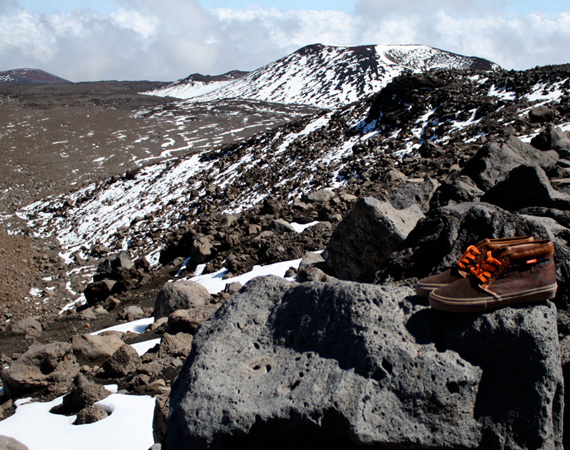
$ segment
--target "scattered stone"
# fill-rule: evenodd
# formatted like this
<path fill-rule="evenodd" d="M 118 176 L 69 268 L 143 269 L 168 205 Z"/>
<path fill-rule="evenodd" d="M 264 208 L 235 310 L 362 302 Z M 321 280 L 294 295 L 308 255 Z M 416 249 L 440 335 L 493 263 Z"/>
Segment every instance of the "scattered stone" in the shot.
<path fill-rule="evenodd" d="M 142 361 L 136 350 L 131 345 L 124 345 L 117 349 L 110 359 L 105 362 L 102 367 L 106 377 L 112 378 L 121 377 L 132 374 L 136 371 L 137 367 Z"/>
<path fill-rule="evenodd" d="M 119 319 L 129 322 L 145 318 L 146 316 L 145 311 L 139 306 L 135 305 L 131 305 L 123 309 L 123 311 L 119 315 Z"/>
<path fill-rule="evenodd" d="M 184 280 L 174 282 L 165 284 L 159 293 L 155 302 L 153 315 L 156 319 L 168 316 L 170 313 L 179 309 L 186 309 L 199 306 L 204 306 L 210 302 L 211 297 L 207 289 L 195 282 Z"/>
<path fill-rule="evenodd" d="M 276 219 L 271 222 L 267 228 L 267 231 L 271 231 L 276 234 L 278 234 L 291 233 L 296 232 L 294 227 L 283 219 Z"/>
<path fill-rule="evenodd" d="M 94 335 L 90 334 L 76 335 L 71 338 L 72 350 L 77 360 L 81 364 L 86 364 L 91 366 L 96 365 L 100 365 L 114 354 L 118 349 L 125 344 L 118 333 L 111 333 L 107 334 L 102 334 Z"/>
<path fill-rule="evenodd" d="M 550 122 L 554 119 L 555 115 L 554 109 L 543 105 L 541 105 L 530 110 L 529 114 L 529 118 L 531 122 L 537 123 L 541 123 Z"/>
<path fill-rule="evenodd" d="M 158 352 L 158 357 L 163 358 L 168 356 L 173 357 L 187 357 L 190 352 L 193 340 L 193 336 L 190 334 L 181 332 L 174 334 L 165 333 L 162 338 Z"/>
<path fill-rule="evenodd" d="M 42 324 L 39 321 L 32 317 L 28 317 L 23 319 L 18 320 L 12 323 L 9 328 L 10 332 L 19 335 L 23 335 L 27 338 L 32 338 L 40 336 L 43 330 Z"/>
<path fill-rule="evenodd" d="M 215 304 L 208 304 L 199 307 L 195 307 L 191 309 L 180 309 L 173 312 L 168 316 L 167 331 L 168 333 L 175 334 L 180 332 L 185 333 L 194 334 L 202 322 L 206 320 L 218 309 L 219 305 Z"/>
<path fill-rule="evenodd" d="M 562 210 L 570 210 L 570 195 L 564 194 L 555 190 L 550 183 L 549 179 L 544 170 L 539 167 L 522 165 L 512 170 L 503 181 L 499 182 L 491 189 L 481 197 L 481 201 L 491 203 L 512 212 L 531 207 L 539 207 L 552 208 Z"/>
<path fill-rule="evenodd" d="M 166 432 L 167 422 L 169 411 L 169 395 L 164 394 L 156 397 L 154 413 L 153 420 L 153 435 L 155 443 L 163 443 L 165 436 Z"/>
<path fill-rule="evenodd" d="M 109 413 L 100 406 L 96 405 L 92 405 L 83 409 L 77 413 L 76 420 L 72 423 L 75 425 L 79 425 L 95 423 L 108 417 Z"/>
<path fill-rule="evenodd" d="M 102 260 L 99 264 L 97 268 L 97 274 L 101 279 L 108 278 L 115 278 L 121 269 L 131 269 L 135 265 L 127 251 L 121 251 L 117 253 L 109 256 Z"/>
<path fill-rule="evenodd" d="M 512 170 L 519 166 L 524 165 L 538 166 L 546 170 L 553 168 L 560 157 L 555 151 L 538 151 L 530 145 L 525 143 L 514 137 L 510 137 L 504 144 L 490 143 L 482 147 L 473 158 L 470 159 L 461 172 L 461 174 L 470 177 L 476 184 L 481 189 L 485 192 L 495 185 L 498 181 L 502 181 Z"/>
<path fill-rule="evenodd" d="M 111 394 L 104 386 L 95 383 L 91 381 L 83 374 L 78 374 L 73 381 L 71 392 L 63 397 L 62 404 L 52 408 L 51 412 L 57 414 L 70 415 L 78 413 L 81 410 L 94 404 L 94 403 L 107 397 Z"/>
<path fill-rule="evenodd" d="M 47 344 L 33 346 L 19 358 L 13 362 L 9 368 L 4 368 L 0 374 L 5 390 L 10 397 L 18 397 L 24 394 L 43 388 L 60 391 L 62 385 L 68 385 L 79 372 L 80 368 L 73 354 L 71 344 L 58 342 Z"/>
<path fill-rule="evenodd" d="M 303 196 L 302 199 L 303 202 L 312 203 L 327 203 L 331 201 L 335 198 L 335 193 L 330 190 L 325 189 L 323 190 L 316 191 Z"/>
<path fill-rule="evenodd" d="M 118 284 L 116 280 L 104 279 L 105 280 L 96 281 L 89 283 L 83 293 L 89 305 L 94 305 L 105 300 L 118 291 L 117 286 Z"/>

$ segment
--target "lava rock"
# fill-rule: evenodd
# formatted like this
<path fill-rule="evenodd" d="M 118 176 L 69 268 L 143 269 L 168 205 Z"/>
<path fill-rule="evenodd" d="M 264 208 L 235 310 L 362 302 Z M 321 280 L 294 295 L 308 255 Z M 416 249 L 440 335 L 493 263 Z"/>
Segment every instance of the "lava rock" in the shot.
<path fill-rule="evenodd" d="M 512 170 L 503 181 L 497 183 L 495 186 L 482 196 L 481 201 L 493 204 L 509 211 L 516 211 L 530 207 L 543 207 L 564 210 L 570 210 L 570 196 L 556 191 L 552 186 L 544 170 L 539 167 L 522 165 Z"/>
<path fill-rule="evenodd" d="M 211 299 L 210 293 L 201 284 L 186 280 L 181 280 L 171 283 L 166 283 L 158 294 L 154 307 L 153 315 L 156 319 L 167 316 L 171 313 L 179 309 L 188 309 L 194 307 L 203 306 L 209 303 Z"/>
<path fill-rule="evenodd" d="M 504 448 L 560 448 L 563 383 L 556 323 L 556 310 L 551 303 L 524 308 L 508 308 L 483 315 L 452 315 L 429 309 L 418 302 L 411 287 L 391 285 L 378 286 L 341 281 L 297 284 L 274 277 L 255 278 L 223 305 L 221 311 L 202 326 L 194 338 L 193 351 L 173 385 L 165 443 L 169 449 L 246 448 L 309 448 L 335 444 L 346 449 L 360 446 L 432 448 L 491 448 L 501 441 Z"/>
<path fill-rule="evenodd" d="M 514 137 L 510 137 L 507 141 L 502 144 L 494 142 L 488 144 L 482 147 L 473 158 L 470 159 L 461 172 L 461 174 L 469 177 L 474 180 L 477 186 L 485 192 L 495 185 L 498 181 L 502 181 L 513 169 L 519 166 L 524 165 L 538 166 L 547 169 L 553 168 L 559 158 L 557 153 L 553 151 L 539 151 L 530 145 L 525 143 Z"/>
<path fill-rule="evenodd" d="M 108 417 L 109 413 L 100 406 L 96 405 L 92 405 L 83 409 L 77 413 L 76 420 L 72 423 L 75 425 L 79 425 L 95 423 Z"/>
<path fill-rule="evenodd" d="M 0 436 L 0 449 L 5 450 L 28 450 L 28 447 L 23 444 L 15 439 L 7 436 Z"/>
<path fill-rule="evenodd" d="M 123 345 L 114 353 L 110 359 L 106 361 L 103 365 L 104 372 L 106 377 L 123 377 L 132 374 L 136 371 L 137 367 L 142 361 L 136 350 L 131 345 Z"/>
<path fill-rule="evenodd" d="M 323 257 L 336 276 L 342 279 L 365 282 L 369 282 L 374 279 L 374 275 L 390 254 L 404 239 L 423 215 L 416 205 L 403 210 L 396 209 L 388 202 L 381 202 L 375 198 L 367 197 L 359 200 L 350 212 L 337 227 L 333 233 L 327 246 L 323 253 Z"/>
<path fill-rule="evenodd" d="M 73 336 L 71 340 L 73 353 L 80 364 L 100 365 L 112 356 L 124 343 L 118 333 L 111 333 L 104 335 L 94 335 L 90 334 L 78 335 Z"/>
<path fill-rule="evenodd" d="M 25 393 L 59 384 L 69 384 L 79 372 L 79 365 L 73 354 L 71 344 L 60 342 L 33 346 L 29 349 L 8 368 L 3 369 L 0 374 L 4 386 L 9 396 L 18 397 Z"/>

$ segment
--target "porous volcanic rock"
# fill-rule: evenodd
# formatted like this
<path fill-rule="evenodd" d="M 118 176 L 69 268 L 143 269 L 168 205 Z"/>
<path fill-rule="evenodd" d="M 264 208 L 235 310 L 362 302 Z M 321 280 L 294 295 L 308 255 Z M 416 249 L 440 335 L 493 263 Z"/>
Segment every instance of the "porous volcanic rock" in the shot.
<path fill-rule="evenodd" d="M 258 448 L 316 448 L 327 444 L 352 449 L 368 446 L 383 448 L 561 448 L 563 382 L 556 323 L 556 308 L 550 303 L 524 308 L 508 308 L 483 315 L 452 315 L 429 309 L 414 294 L 410 287 L 388 284 L 381 286 L 341 281 L 296 283 L 273 277 L 256 278 L 228 300 L 211 320 L 203 324 L 194 338 L 193 349 L 173 387 L 166 436 L 167 449 Z"/>
<path fill-rule="evenodd" d="M 0 373 L 4 386 L 10 396 L 15 397 L 46 387 L 54 388 L 57 384 L 70 384 L 73 379 L 79 372 L 79 366 L 72 352 L 72 345 L 68 343 L 57 342 L 48 344 L 32 346 L 8 368 L 3 369 Z"/>
<path fill-rule="evenodd" d="M 351 211 L 335 229 L 323 254 L 324 259 L 339 278 L 354 281 L 369 282 L 373 280 L 376 272 L 382 265 L 391 252 L 402 242 L 423 214 L 417 206 L 413 205 L 401 210 L 395 208 L 388 202 L 383 202 L 371 197 L 366 197 L 357 201 Z"/>

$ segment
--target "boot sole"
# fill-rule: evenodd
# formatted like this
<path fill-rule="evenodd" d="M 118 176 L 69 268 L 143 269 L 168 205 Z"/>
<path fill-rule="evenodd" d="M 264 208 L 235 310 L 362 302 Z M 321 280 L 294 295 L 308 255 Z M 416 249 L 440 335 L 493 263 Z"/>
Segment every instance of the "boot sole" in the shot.
<path fill-rule="evenodd" d="M 545 301 L 555 297 L 558 285 L 554 284 L 525 291 L 496 297 L 491 296 L 478 298 L 448 298 L 440 295 L 433 291 L 429 295 L 430 306 L 435 309 L 451 312 L 481 312 L 493 310 L 502 307 L 517 304 L 521 304 Z"/>

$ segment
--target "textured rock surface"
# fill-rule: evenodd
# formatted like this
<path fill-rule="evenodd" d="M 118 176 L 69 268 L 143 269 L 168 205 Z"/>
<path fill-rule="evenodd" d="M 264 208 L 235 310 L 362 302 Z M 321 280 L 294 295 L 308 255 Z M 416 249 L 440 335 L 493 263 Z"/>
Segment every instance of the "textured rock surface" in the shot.
<path fill-rule="evenodd" d="M 3 370 L 0 373 L 4 386 L 11 396 L 17 396 L 30 391 L 48 386 L 52 384 L 63 383 L 71 383 L 72 379 L 79 373 L 79 366 L 71 350 L 72 344 L 58 342 L 56 343 L 33 346 L 8 368 Z"/>
<path fill-rule="evenodd" d="M 379 286 L 338 281 L 298 284 L 267 276 L 250 282 L 197 331 L 191 354 L 173 387 L 166 440 L 169 450 L 188 448 L 306 448 L 333 443 L 347 449 L 362 445 L 415 448 L 560 448 L 562 411 L 562 374 L 556 326 L 556 311 L 552 305 L 502 310 L 486 315 L 451 316 L 425 307 L 408 287 L 391 285 Z"/>
<path fill-rule="evenodd" d="M 420 209 L 415 205 L 402 210 L 395 209 L 389 202 L 382 202 L 370 196 L 357 201 L 353 208 L 335 230 L 323 254 L 324 259 L 338 277 L 342 279 L 365 282 L 373 281 L 375 272 L 379 269 L 391 252 L 401 243 L 423 215 Z"/>
<path fill-rule="evenodd" d="M 167 316 L 171 313 L 179 309 L 188 309 L 193 307 L 204 306 L 210 301 L 210 295 L 207 289 L 197 283 L 190 281 L 182 280 L 171 283 L 166 283 L 158 295 L 155 303 L 153 315 L 156 319 Z"/>
<path fill-rule="evenodd" d="M 28 447 L 18 441 L 17 440 L 10 437 L 4 436 L 0 436 L 0 449 L 5 450 L 28 450 Z"/>

